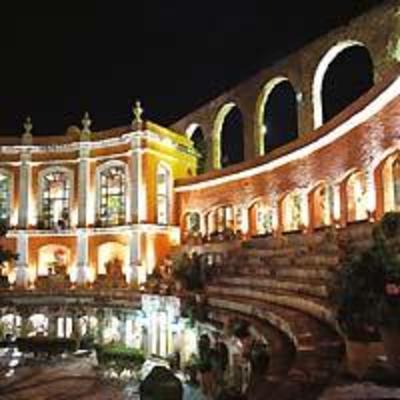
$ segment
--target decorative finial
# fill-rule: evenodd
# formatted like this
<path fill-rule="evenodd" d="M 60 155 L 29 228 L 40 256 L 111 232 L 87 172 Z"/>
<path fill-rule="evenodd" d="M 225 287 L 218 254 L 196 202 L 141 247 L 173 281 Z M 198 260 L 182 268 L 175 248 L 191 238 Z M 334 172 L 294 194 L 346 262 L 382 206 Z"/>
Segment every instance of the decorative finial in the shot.
<path fill-rule="evenodd" d="M 133 111 L 134 119 L 132 124 L 140 124 L 143 122 L 142 117 L 144 111 L 141 105 L 140 99 L 135 102 L 135 104 L 133 107 Z"/>
<path fill-rule="evenodd" d="M 33 125 L 30 116 L 28 116 L 25 121 L 23 125 L 23 126 L 25 130 L 24 134 L 31 134 L 32 128 L 33 130 Z"/>
<path fill-rule="evenodd" d="M 22 143 L 25 145 L 32 145 L 33 139 L 32 131 L 33 127 L 32 121 L 30 116 L 28 116 L 25 121 L 23 125 L 25 131 L 24 132 L 22 138 Z"/>
<path fill-rule="evenodd" d="M 88 112 L 85 112 L 84 116 L 81 122 L 82 122 L 83 129 L 82 132 L 85 133 L 90 133 L 90 127 L 92 123 L 92 120 L 91 120 Z"/>

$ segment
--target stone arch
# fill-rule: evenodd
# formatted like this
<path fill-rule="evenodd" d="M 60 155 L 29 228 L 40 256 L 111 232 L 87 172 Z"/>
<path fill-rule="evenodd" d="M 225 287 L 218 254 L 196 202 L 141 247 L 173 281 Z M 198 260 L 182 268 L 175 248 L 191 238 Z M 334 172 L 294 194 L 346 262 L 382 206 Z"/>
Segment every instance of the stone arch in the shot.
<path fill-rule="evenodd" d="M 337 114 L 348 105 L 354 101 L 373 85 L 374 73 L 374 69 L 372 57 L 367 47 L 361 42 L 353 40 L 346 40 L 336 44 L 327 51 L 321 59 L 317 67 L 314 77 L 312 90 L 313 98 L 314 128 L 318 128 L 325 122 Z M 335 62 L 341 62 L 340 57 L 345 56 L 354 49 L 357 52 L 363 53 L 366 58 L 370 60 L 370 70 L 366 72 L 368 76 L 361 74 L 357 74 L 354 70 L 351 76 L 358 80 L 360 78 L 365 79 L 364 85 L 362 80 L 358 81 L 360 86 L 354 92 L 354 85 L 348 88 L 346 102 L 336 109 L 328 113 L 324 105 L 324 84 L 330 69 Z"/>
<path fill-rule="evenodd" d="M 212 137 L 213 149 L 212 153 L 213 161 L 213 167 L 217 169 L 240 162 L 244 160 L 244 131 L 242 114 L 238 106 L 234 102 L 230 102 L 222 106 L 222 107 L 218 112 L 214 122 Z M 231 134 L 235 142 L 235 146 L 230 146 L 226 136 Z"/>
<path fill-rule="evenodd" d="M 365 220 L 368 218 L 367 201 L 367 185 L 366 176 L 364 172 L 360 170 L 353 170 L 346 178 L 344 182 L 345 186 L 346 204 L 346 222 L 353 222 Z"/>
<path fill-rule="evenodd" d="M 319 181 L 313 187 L 310 191 L 309 196 L 309 201 L 311 221 L 313 228 L 319 228 L 331 225 L 333 209 L 332 208 L 333 197 L 332 187 L 325 181 Z"/>
<path fill-rule="evenodd" d="M 262 155 L 269 151 L 294 139 L 298 136 L 297 95 L 295 90 L 287 77 L 280 76 L 274 78 L 265 84 L 257 101 L 256 112 L 255 136 L 256 150 L 258 155 Z"/>
<path fill-rule="evenodd" d="M 191 123 L 186 130 L 186 135 L 193 143 L 194 147 L 198 153 L 199 157 L 197 161 L 197 174 L 205 173 L 207 162 L 207 144 L 203 129 L 198 123 Z"/>
<path fill-rule="evenodd" d="M 374 171 L 376 188 L 377 187 L 382 189 L 377 192 L 377 200 L 380 216 L 387 212 L 393 211 L 400 212 L 400 146 L 395 146 L 384 152 L 376 161 L 372 163 L 372 167 L 375 166 Z"/>

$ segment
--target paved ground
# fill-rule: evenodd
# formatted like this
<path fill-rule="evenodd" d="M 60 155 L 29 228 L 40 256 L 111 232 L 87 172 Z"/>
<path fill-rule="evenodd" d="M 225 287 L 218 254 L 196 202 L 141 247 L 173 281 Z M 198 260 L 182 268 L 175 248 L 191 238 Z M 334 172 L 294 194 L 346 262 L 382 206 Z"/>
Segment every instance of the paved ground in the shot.
<path fill-rule="evenodd" d="M 95 375 L 90 364 L 85 360 L 78 360 L 71 362 L 62 362 L 61 365 L 49 365 L 30 367 L 23 367 L 17 370 L 17 373 L 13 377 L 0 379 L 0 400 L 110 400 L 122 400 L 122 390 L 109 386 L 100 381 Z"/>
<path fill-rule="evenodd" d="M 319 400 L 391 400 L 400 399 L 400 388 L 393 388 L 378 386 L 375 384 L 367 382 L 368 383 L 357 383 L 346 385 L 340 386 L 336 386 L 328 389 Z"/>

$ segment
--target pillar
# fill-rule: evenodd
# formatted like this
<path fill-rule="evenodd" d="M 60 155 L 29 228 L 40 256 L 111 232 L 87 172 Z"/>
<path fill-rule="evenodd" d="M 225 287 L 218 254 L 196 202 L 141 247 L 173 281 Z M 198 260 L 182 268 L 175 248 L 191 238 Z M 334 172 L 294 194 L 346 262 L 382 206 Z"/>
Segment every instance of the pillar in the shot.
<path fill-rule="evenodd" d="M 88 223 L 87 219 L 88 207 L 88 193 L 90 186 L 89 178 L 90 168 L 89 153 L 89 149 L 85 147 L 80 149 L 80 156 L 78 178 L 78 226 L 82 228 L 86 227 Z"/>
<path fill-rule="evenodd" d="M 21 288 L 27 288 L 29 283 L 28 263 L 29 249 L 29 238 L 27 232 L 19 232 L 17 236 L 17 247 L 18 259 L 16 262 L 16 287 Z"/>
<path fill-rule="evenodd" d="M 129 259 L 129 265 L 127 269 L 127 275 L 126 277 L 127 283 L 131 285 L 138 284 L 138 269 L 141 265 L 141 233 L 138 231 L 133 231 L 130 233 L 129 244 L 129 252 L 130 250 Z"/>
<path fill-rule="evenodd" d="M 77 269 L 76 281 L 77 285 L 84 285 L 88 280 L 89 253 L 88 250 L 88 232 L 84 229 L 79 229 L 77 233 L 78 239 L 77 237 L 78 242 Z"/>
<path fill-rule="evenodd" d="M 29 198 L 31 183 L 31 167 L 30 165 L 31 155 L 28 151 L 23 151 L 21 155 L 20 175 L 19 184 L 19 201 L 18 224 L 19 229 L 26 229 L 29 224 Z"/>
<path fill-rule="evenodd" d="M 119 328 L 120 342 L 124 345 L 126 346 L 127 344 L 127 333 L 126 324 L 127 322 L 126 313 L 122 311 L 123 312 L 120 312 L 118 316 L 119 322 Z"/>
<path fill-rule="evenodd" d="M 141 141 L 140 137 L 134 137 L 132 141 L 131 171 L 131 176 L 130 178 L 131 186 L 130 190 L 131 194 L 131 199 L 130 203 L 131 207 L 131 220 L 133 224 L 139 224 L 147 221 L 147 211 L 146 206 L 147 202 L 146 193 L 146 183 L 143 179 L 143 170 L 142 166 L 143 162 L 143 151 L 141 148 Z"/>

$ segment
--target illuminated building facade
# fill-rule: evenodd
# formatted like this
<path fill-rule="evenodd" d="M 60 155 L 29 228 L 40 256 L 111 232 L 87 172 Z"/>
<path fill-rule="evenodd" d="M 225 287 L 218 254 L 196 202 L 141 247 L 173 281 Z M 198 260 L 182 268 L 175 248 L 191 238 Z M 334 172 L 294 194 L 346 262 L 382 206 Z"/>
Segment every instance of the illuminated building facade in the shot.
<path fill-rule="evenodd" d="M 100 288 L 107 287 L 111 279 L 117 287 L 134 285 L 142 281 L 179 241 L 179 231 L 175 223 L 173 183 L 175 178 L 182 178 L 194 173 L 196 169 L 196 153 L 190 141 L 184 137 L 150 122 L 142 122 L 139 111 L 131 127 L 103 132 L 92 133 L 89 129 L 91 120 L 85 115 L 82 131 L 72 126 L 64 137 L 31 137 L 32 123 L 27 121 L 22 139 L 2 138 L 0 150 L 0 217 L 10 228 L 5 245 L 20 254 L 15 269 L 9 269 L 9 280 L 22 287 L 39 286 L 54 275 L 65 275 L 66 281 L 58 282 L 60 289 L 69 285 L 69 281 L 78 285 L 94 284 Z"/>
<path fill-rule="evenodd" d="M 0 216 L 12 226 L 7 239 L 8 246 L 21 254 L 11 280 L 22 286 L 32 283 L 39 287 L 41 278 L 64 268 L 74 283 L 106 285 L 107 274 L 127 284 L 141 282 L 181 239 L 193 234 L 202 241 L 224 231 L 242 237 L 301 231 L 310 231 L 332 225 L 343 227 L 358 221 L 378 219 L 387 211 L 400 209 L 399 106 L 400 15 L 397 2 L 388 2 L 321 38 L 258 74 L 186 116 L 167 129 L 142 120 L 139 107 L 132 127 L 91 133 L 89 117 L 83 119 L 83 129 L 70 128 L 64 137 L 32 137 L 30 122 L 26 124 L 24 138 L 0 138 Z M 380 29 L 369 29 L 371 25 L 379 25 Z"/>

